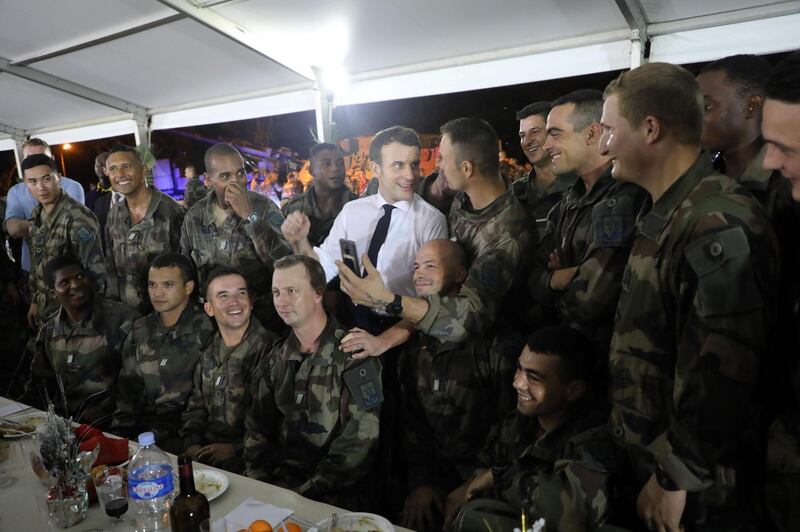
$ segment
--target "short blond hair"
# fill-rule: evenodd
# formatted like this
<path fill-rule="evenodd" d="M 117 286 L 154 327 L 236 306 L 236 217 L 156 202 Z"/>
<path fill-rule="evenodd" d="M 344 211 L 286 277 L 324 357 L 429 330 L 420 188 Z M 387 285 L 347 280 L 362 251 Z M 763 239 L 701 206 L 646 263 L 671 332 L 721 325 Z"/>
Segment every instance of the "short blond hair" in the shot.
<path fill-rule="evenodd" d="M 619 112 L 634 128 L 649 116 L 657 118 L 664 129 L 682 144 L 699 145 L 703 121 L 703 96 L 694 76 L 685 68 L 667 63 L 649 63 L 623 73 L 606 87 L 604 94 L 604 100 L 614 94 L 618 97 Z"/>

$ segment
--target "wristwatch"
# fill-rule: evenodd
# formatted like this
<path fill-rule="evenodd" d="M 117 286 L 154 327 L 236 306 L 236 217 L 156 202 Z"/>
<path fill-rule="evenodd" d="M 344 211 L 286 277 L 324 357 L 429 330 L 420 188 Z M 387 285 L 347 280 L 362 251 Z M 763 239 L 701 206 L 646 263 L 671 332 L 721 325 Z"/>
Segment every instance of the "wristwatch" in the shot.
<path fill-rule="evenodd" d="M 255 223 L 259 220 L 258 214 L 254 211 L 253 211 L 245 218 L 244 223 L 246 224 L 250 224 Z"/>
<path fill-rule="evenodd" d="M 402 296 L 398 294 L 394 296 L 394 300 L 385 307 L 385 311 L 388 315 L 393 316 L 398 316 L 402 314 L 403 307 L 402 306 Z"/>

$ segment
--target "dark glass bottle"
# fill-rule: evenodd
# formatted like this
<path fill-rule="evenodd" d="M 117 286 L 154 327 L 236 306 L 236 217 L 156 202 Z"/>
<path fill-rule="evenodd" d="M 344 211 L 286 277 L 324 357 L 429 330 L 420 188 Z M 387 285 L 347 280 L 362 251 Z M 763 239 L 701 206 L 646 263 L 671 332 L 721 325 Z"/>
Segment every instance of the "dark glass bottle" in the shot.
<path fill-rule="evenodd" d="M 171 532 L 195 532 L 206 531 L 210 529 L 210 516 L 209 503 L 205 496 L 195 489 L 192 464 L 191 459 L 185 455 L 179 455 L 178 461 L 180 492 L 173 502 L 170 511 Z"/>

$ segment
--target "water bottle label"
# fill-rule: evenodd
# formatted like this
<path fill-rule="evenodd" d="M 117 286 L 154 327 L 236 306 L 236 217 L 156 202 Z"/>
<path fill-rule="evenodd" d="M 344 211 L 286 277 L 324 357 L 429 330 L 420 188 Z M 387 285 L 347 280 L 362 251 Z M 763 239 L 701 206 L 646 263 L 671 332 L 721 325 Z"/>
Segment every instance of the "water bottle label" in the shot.
<path fill-rule="evenodd" d="M 173 491 L 173 479 L 170 468 L 162 468 L 163 475 L 150 479 L 141 479 L 140 476 L 145 468 L 140 468 L 135 470 L 128 480 L 129 494 L 133 499 L 144 500 L 148 500 L 168 495 Z"/>

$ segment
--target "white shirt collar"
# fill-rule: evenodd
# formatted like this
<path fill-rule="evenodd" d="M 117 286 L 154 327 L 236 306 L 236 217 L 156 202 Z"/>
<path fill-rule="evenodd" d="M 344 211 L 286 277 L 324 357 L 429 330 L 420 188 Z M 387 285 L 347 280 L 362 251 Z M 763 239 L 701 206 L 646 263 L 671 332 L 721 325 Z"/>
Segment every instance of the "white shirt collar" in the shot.
<path fill-rule="evenodd" d="M 414 200 L 416 196 L 415 192 L 411 200 L 403 200 L 390 204 L 401 211 L 406 212 L 410 209 Z M 389 204 L 382 195 L 379 190 L 379 192 L 373 196 L 376 198 L 376 206 L 381 207 L 385 204 Z"/>

